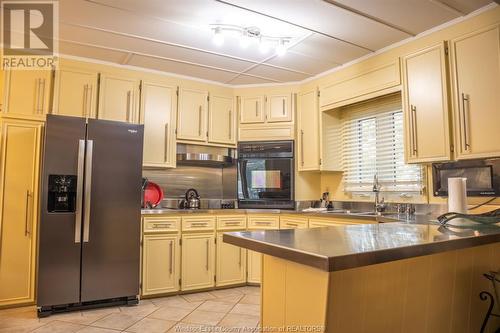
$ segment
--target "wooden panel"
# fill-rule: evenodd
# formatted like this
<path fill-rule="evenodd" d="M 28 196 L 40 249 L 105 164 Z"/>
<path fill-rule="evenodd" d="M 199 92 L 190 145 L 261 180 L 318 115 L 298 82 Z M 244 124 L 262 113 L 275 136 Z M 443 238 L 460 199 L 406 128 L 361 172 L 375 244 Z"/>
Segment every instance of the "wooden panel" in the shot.
<path fill-rule="evenodd" d="M 449 117 L 447 83 L 446 57 L 444 43 L 437 45 L 407 56 L 403 59 L 404 69 L 404 95 L 405 133 L 405 155 L 408 162 L 417 163 L 426 162 L 445 161 L 451 159 Z"/>
<path fill-rule="evenodd" d="M 297 147 L 298 169 L 300 171 L 315 171 L 320 170 L 321 142 L 320 120 L 319 119 L 320 115 L 318 107 L 318 92 L 316 88 L 305 92 L 301 92 L 298 96 L 297 123 Z"/>
<path fill-rule="evenodd" d="M 264 104 L 264 96 L 260 95 L 256 96 L 239 96 L 240 124 L 258 123 L 262 123 L 265 121 Z"/>
<path fill-rule="evenodd" d="M 370 97 L 376 97 L 372 94 L 401 84 L 400 75 L 400 70 L 399 59 L 396 59 L 395 61 L 359 74 L 355 76 L 346 78 L 329 85 L 320 88 L 321 93 L 320 98 L 320 108 L 327 109 L 337 107 L 343 104 L 349 104 L 352 102 L 345 102 L 355 98 L 371 94 Z"/>
<path fill-rule="evenodd" d="M 500 102 L 500 27 L 496 25 L 487 29 L 481 30 L 453 40 L 451 44 L 452 75 L 453 79 L 454 94 L 453 98 L 455 141 L 457 158 L 464 159 L 500 156 L 500 133 L 497 126 L 500 121 L 500 113 L 498 109 Z"/>
<path fill-rule="evenodd" d="M 233 100 L 231 96 L 225 96 L 211 95 L 209 100 L 208 141 L 214 143 L 227 144 L 232 146 L 236 144 L 236 120 L 237 118 L 233 106 Z"/>
<path fill-rule="evenodd" d="M 192 217 L 182 217 L 182 231 L 209 231 L 215 229 L 215 224 L 216 216 L 194 216 Z"/>
<path fill-rule="evenodd" d="M 143 217 L 143 229 L 145 233 L 154 232 L 152 233 L 179 232 L 181 229 L 181 217 L 168 218 L 170 217 Z"/>
<path fill-rule="evenodd" d="M 207 104 L 208 92 L 203 90 L 190 89 L 186 88 L 181 88 L 179 91 L 179 101 L 177 131 L 177 138 L 179 139 L 195 141 L 206 141 L 207 137 L 206 133 L 207 129 Z"/>
<path fill-rule="evenodd" d="M 270 329 L 270 332 L 279 332 L 278 327 L 285 327 L 286 283 L 286 261 L 272 256 L 264 255 L 262 266 L 263 271 L 261 291 L 262 298 L 261 307 L 261 327 L 265 326 Z"/>
<path fill-rule="evenodd" d="M 205 234 L 194 233 L 190 234 L 182 234 L 182 265 L 181 290 L 192 290 L 213 287 L 214 285 L 215 269 L 215 238 L 214 234 Z"/>
<path fill-rule="evenodd" d="M 180 257 L 179 236 L 168 234 L 156 234 L 154 235 L 145 235 L 143 239 L 142 278 L 142 295 L 152 295 L 179 291 L 180 261 Z"/>
<path fill-rule="evenodd" d="M 104 73 L 102 73 L 100 80 L 99 105 L 97 118 L 101 119 L 134 123 L 139 123 L 139 115 L 138 111 L 139 107 L 139 86 L 140 82 L 137 78 Z"/>
<path fill-rule="evenodd" d="M 177 101 L 176 94 L 177 87 L 154 82 L 143 82 L 141 94 L 141 122 L 144 126 L 143 166 L 148 167 L 163 168 L 176 166 L 176 142 L 175 137 Z"/>
<path fill-rule="evenodd" d="M 51 92 L 52 71 L 48 70 L 7 70 L 5 73 L 5 81 L 4 102 L 2 110 L 5 114 L 16 117 L 37 120 L 44 120 L 47 113 L 49 113 L 50 106 L 49 104 Z"/>
<path fill-rule="evenodd" d="M 216 286 L 225 286 L 246 283 L 246 249 L 222 242 L 223 233 L 218 233 L 217 235 L 216 256 L 217 254 L 216 263 L 217 267 L 216 276 Z"/>
<path fill-rule="evenodd" d="M 4 120 L 1 124 L 2 135 L 1 144 L 0 187 L 0 306 L 26 304 L 34 302 L 35 295 L 36 242 L 38 215 L 38 193 L 42 123 L 17 120 Z"/>
<path fill-rule="evenodd" d="M 241 125 L 238 130 L 239 134 L 239 141 L 251 141 L 274 140 L 289 140 L 294 138 L 294 125 L 277 125 L 255 126 L 245 126 Z"/>
<path fill-rule="evenodd" d="M 257 284 L 261 283 L 262 265 L 262 254 L 258 252 L 247 250 L 247 282 L 253 284 Z"/>
<path fill-rule="evenodd" d="M 92 118 L 96 118 L 97 96 L 97 88 L 98 72 L 76 67 L 62 66 L 56 72 L 56 77 L 54 87 L 54 97 L 52 114 Z"/>
<path fill-rule="evenodd" d="M 266 96 L 267 102 L 266 104 L 267 108 L 267 122 L 288 122 L 292 120 L 292 100 L 290 94 L 281 94 L 279 95 L 272 95 Z"/>

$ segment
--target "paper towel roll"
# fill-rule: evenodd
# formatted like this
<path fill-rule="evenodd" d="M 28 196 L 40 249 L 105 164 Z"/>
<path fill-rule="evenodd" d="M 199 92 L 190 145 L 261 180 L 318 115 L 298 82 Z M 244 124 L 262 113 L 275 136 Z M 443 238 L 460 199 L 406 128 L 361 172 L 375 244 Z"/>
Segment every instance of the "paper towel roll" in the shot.
<path fill-rule="evenodd" d="M 456 177 L 458 178 L 448 178 L 448 211 L 450 212 L 463 213 L 467 213 L 467 195 L 466 182 L 467 178 L 462 178 Z"/>

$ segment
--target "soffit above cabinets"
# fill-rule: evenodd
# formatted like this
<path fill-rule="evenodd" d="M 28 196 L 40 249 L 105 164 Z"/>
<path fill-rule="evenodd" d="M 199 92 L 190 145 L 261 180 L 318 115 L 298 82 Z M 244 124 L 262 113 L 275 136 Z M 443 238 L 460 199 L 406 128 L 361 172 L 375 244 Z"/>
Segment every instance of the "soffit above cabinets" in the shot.
<path fill-rule="evenodd" d="M 300 81 L 361 57 L 488 5 L 491 1 L 485 0 L 272 0 L 110 0 L 60 0 L 60 53 L 174 73 L 227 84 L 238 85 Z M 242 50 L 237 36 L 226 36 L 224 44 L 219 47 L 212 42 L 213 33 L 209 25 L 215 23 L 248 26 L 258 26 L 265 35 L 291 37 L 287 53 L 279 56 L 272 52 L 263 55 L 255 44 Z"/>

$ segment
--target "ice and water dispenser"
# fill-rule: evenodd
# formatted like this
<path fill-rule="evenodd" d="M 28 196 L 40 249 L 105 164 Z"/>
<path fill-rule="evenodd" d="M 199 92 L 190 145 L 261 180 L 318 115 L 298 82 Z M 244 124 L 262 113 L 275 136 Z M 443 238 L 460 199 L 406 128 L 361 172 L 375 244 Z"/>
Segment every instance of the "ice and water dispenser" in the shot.
<path fill-rule="evenodd" d="M 75 212 L 76 204 L 76 196 L 77 180 L 77 176 L 73 175 L 49 175 L 48 186 L 48 199 L 47 208 L 49 213 L 68 213 Z"/>

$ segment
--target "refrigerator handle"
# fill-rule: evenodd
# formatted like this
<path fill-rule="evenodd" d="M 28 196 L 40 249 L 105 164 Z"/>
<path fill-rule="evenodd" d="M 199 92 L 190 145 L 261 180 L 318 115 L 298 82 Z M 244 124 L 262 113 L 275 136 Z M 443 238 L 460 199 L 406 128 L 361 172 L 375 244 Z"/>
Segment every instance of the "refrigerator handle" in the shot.
<path fill-rule="evenodd" d="M 83 231 L 83 242 L 89 242 L 90 224 L 90 218 L 91 196 L 92 172 L 93 143 L 93 140 L 87 140 L 86 150 L 85 169 L 86 173 L 85 178 L 85 196 L 84 200 L 85 204 L 85 209 Z"/>
<path fill-rule="evenodd" d="M 85 140 L 79 140 L 78 152 L 77 177 L 76 199 L 75 220 L 75 243 L 80 243 L 81 241 L 82 212 L 82 200 L 83 188 L 84 168 L 85 146 Z"/>

